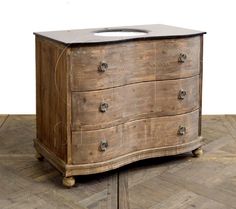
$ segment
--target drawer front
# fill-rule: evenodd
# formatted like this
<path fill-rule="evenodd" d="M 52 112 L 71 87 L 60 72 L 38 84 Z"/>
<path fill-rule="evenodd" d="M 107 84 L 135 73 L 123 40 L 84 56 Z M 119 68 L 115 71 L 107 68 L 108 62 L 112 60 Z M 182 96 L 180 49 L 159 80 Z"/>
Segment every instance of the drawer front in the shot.
<path fill-rule="evenodd" d="M 96 90 L 119 86 L 138 82 L 160 80 L 168 79 L 185 78 L 199 74 L 200 64 L 200 36 L 195 37 L 180 39 L 154 40 L 139 41 L 93 46 L 82 46 L 78 48 L 73 48 L 71 55 L 71 89 L 74 91 L 79 91 Z"/>
<path fill-rule="evenodd" d="M 72 160 L 73 164 L 90 163 L 100 162 L 108 160 L 130 153 L 141 150 L 155 148 L 161 148 L 178 145 L 190 142 L 198 138 L 198 128 L 199 112 L 197 109 L 196 111 L 182 115 L 161 117 L 138 120 L 119 125 L 114 127 L 91 131 L 80 131 L 72 132 Z"/>
<path fill-rule="evenodd" d="M 172 115 L 180 114 L 192 111 L 199 107 L 199 76 L 195 76 L 190 78 L 184 79 L 160 81 L 155 81 L 133 84 L 120 87 L 97 91 L 81 92 L 72 92 L 72 126 L 73 130 L 80 130 L 78 129 L 88 130 L 108 127 L 120 124 L 128 121 L 150 117 Z"/>

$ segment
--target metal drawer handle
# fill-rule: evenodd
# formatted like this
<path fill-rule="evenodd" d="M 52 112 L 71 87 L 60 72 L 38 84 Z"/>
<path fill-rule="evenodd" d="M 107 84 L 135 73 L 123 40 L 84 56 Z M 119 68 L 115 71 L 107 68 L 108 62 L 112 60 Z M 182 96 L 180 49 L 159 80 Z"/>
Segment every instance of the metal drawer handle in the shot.
<path fill-rule="evenodd" d="M 108 149 L 108 142 L 106 140 L 102 140 L 100 143 L 100 147 L 99 145 L 100 151 L 102 151 L 102 152 L 106 151 L 107 147 Z"/>
<path fill-rule="evenodd" d="M 98 71 L 101 72 L 105 72 L 108 68 L 108 64 L 106 62 L 102 61 L 102 63 L 101 61 L 98 67 Z"/>
<path fill-rule="evenodd" d="M 178 99 L 183 100 L 187 94 L 187 92 L 185 90 L 181 89 L 180 91 L 179 89 Z"/>
<path fill-rule="evenodd" d="M 100 105 L 100 109 L 99 107 L 100 112 L 104 112 L 103 113 L 107 111 L 109 106 L 108 103 L 102 102 Z"/>
<path fill-rule="evenodd" d="M 186 61 L 187 57 L 187 55 L 183 53 L 180 53 L 179 55 L 178 62 L 183 63 Z"/>
<path fill-rule="evenodd" d="M 186 134 L 186 127 L 182 126 L 179 126 L 178 133 L 179 135 L 183 135 Z"/>

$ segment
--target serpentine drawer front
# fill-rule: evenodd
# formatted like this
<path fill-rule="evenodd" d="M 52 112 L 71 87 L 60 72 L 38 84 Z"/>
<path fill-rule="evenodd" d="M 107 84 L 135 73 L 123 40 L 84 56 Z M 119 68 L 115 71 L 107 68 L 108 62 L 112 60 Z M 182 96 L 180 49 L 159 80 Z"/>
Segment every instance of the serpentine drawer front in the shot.
<path fill-rule="evenodd" d="M 196 76 L 184 79 L 158 81 L 154 81 L 132 84 L 104 90 L 83 92 L 72 92 L 72 124 L 74 130 L 83 129 L 92 129 L 103 128 L 108 126 L 117 125 L 131 120 L 156 116 L 175 115 L 189 112 L 199 108 L 199 76 Z"/>
<path fill-rule="evenodd" d="M 71 58 L 72 66 L 71 87 L 73 91 L 83 91 L 109 88 L 139 82 L 159 80 L 183 78 L 198 75 L 200 71 L 200 36 L 184 39 L 171 39 L 163 40 L 141 41 L 136 41 L 109 45 L 87 46 L 83 46 L 79 48 L 73 48 Z M 188 56 L 184 60 L 184 55 Z"/>
<path fill-rule="evenodd" d="M 36 54 L 37 138 L 33 141 L 37 152 L 37 158 L 41 160 L 45 158 L 63 174 L 63 184 L 69 187 L 74 185 L 75 181 L 73 176 L 103 172 L 143 159 L 177 154 L 192 151 L 195 156 L 199 156 L 202 152 L 201 148 L 201 114 L 203 46 L 203 32 L 163 25 L 146 25 L 115 28 L 44 32 L 35 33 L 36 37 Z M 108 36 L 116 33 L 126 33 L 126 36 Z"/>
<path fill-rule="evenodd" d="M 80 131 L 72 132 L 72 164 L 101 162 L 114 159 L 120 156 L 124 156 L 125 154 L 136 155 L 147 152 L 151 148 L 156 148 L 176 146 L 181 144 L 194 142 L 198 136 L 198 131 L 197 129 L 199 117 L 199 112 L 197 109 L 196 111 L 182 115 L 159 117 L 137 120 L 129 122 L 113 127 L 91 131 Z M 101 146 L 107 146 L 103 148 L 103 150 Z"/>

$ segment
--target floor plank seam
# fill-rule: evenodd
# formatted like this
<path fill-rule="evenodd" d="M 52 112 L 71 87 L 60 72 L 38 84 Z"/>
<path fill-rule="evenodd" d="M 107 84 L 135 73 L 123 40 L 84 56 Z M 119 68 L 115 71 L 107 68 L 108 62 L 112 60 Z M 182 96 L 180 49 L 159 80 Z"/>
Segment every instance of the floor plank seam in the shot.
<path fill-rule="evenodd" d="M 119 193 L 120 195 L 119 183 L 120 175 L 120 171 L 118 171 L 117 178 L 117 209 L 120 209 L 119 204 L 120 200 L 120 196 Z"/>
<path fill-rule="evenodd" d="M 0 125 L 0 129 L 1 129 L 9 117 L 11 115 L 7 115 L 6 117 Z"/>

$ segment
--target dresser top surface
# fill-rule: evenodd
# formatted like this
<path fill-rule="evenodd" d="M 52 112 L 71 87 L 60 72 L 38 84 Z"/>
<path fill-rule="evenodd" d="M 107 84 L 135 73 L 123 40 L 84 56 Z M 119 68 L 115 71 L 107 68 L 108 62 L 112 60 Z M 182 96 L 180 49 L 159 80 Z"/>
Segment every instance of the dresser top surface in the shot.
<path fill-rule="evenodd" d="M 133 40 L 157 39 L 168 38 L 187 37 L 197 35 L 205 34 L 205 32 L 166 25 L 158 24 L 152 25 L 127 26 L 118 27 L 100 28 L 87 29 L 71 30 L 54 31 L 42 32 L 34 32 L 35 35 L 44 37 L 64 44 L 88 44 L 97 43 L 116 42 Z M 123 32 L 124 36 L 119 35 Z"/>

